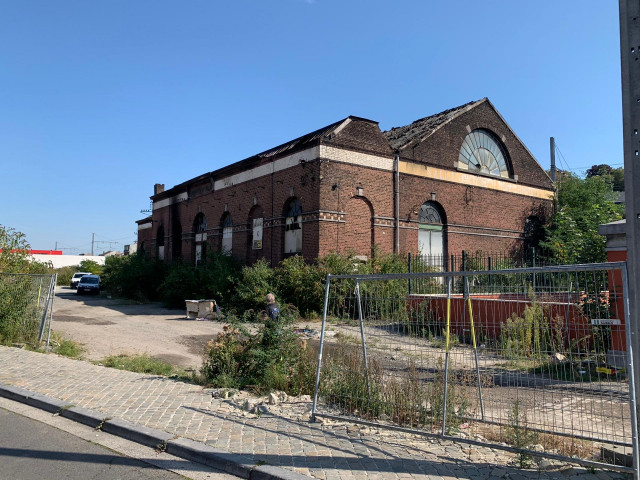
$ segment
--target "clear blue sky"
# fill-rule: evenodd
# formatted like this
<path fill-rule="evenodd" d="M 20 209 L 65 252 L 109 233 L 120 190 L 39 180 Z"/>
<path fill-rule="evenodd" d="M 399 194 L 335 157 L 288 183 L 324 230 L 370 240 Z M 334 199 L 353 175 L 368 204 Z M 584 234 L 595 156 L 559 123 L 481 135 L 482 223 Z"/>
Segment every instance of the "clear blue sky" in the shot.
<path fill-rule="evenodd" d="M 508 0 L 412 1 L 286 0 L 252 1 L 76 0 L 0 0 L 0 224 L 23 232 L 34 249 L 66 248 L 65 253 L 89 252 L 93 232 L 97 241 L 134 242 L 137 219 L 144 218 L 154 183 L 164 183 L 167 188 L 352 115 L 374 119 L 385 130 L 487 96 L 543 166 L 549 168 L 549 136 L 554 136 L 565 161 L 558 166 L 582 171 L 595 163 L 623 164 L 618 2 L 598 0 L 543 0 L 532 2 Z"/>

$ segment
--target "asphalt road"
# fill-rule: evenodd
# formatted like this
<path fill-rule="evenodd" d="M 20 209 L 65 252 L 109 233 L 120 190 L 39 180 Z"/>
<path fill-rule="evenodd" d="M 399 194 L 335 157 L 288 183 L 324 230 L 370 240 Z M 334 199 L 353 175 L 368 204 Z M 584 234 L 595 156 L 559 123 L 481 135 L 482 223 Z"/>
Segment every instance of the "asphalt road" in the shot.
<path fill-rule="evenodd" d="M 0 398 L 0 480 L 82 479 L 121 480 L 173 480 L 189 478 L 196 480 L 237 480 L 236 477 L 144 447 L 47 413 Z"/>

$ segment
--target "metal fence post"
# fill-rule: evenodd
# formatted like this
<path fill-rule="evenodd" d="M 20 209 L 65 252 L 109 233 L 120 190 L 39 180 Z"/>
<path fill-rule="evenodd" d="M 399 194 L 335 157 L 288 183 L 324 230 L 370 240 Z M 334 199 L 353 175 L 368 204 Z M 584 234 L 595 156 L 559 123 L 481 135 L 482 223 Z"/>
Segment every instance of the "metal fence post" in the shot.
<path fill-rule="evenodd" d="M 450 338 L 450 321 L 451 297 L 452 277 L 449 275 L 447 286 L 447 296 L 446 319 L 445 349 L 445 370 L 444 383 L 442 421 L 442 436 L 446 435 L 446 430 L 447 396 L 448 384 L 449 362 Z"/>
<path fill-rule="evenodd" d="M 412 255 L 410 251 L 408 254 L 408 273 L 412 273 L 413 272 L 412 263 Z M 410 296 L 412 293 L 412 279 L 413 278 L 409 277 L 408 282 L 408 292 Z"/>
<path fill-rule="evenodd" d="M 358 311 L 360 326 L 361 339 L 362 343 L 363 355 L 365 371 L 365 375 L 367 390 L 370 397 L 370 385 L 369 378 L 368 361 L 366 345 L 364 327 L 364 320 L 362 310 L 362 306 L 360 290 L 358 281 L 356 281 L 355 290 L 357 298 L 358 306 Z"/>
<path fill-rule="evenodd" d="M 472 345 L 474 353 L 476 370 L 478 382 L 478 394 L 480 403 L 482 420 L 485 420 L 485 414 L 482 390 L 482 385 L 480 373 L 476 339 L 475 332 L 471 299 L 469 293 L 467 293 L 466 301 L 468 306 L 470 323 L 470 330 L 472 341 Z M 469 292 L 468 276 L 465 277 L 466 288 L 467 292 Z"/>
<path fill-rule="evenodd" d="M 640 452 L 638 434 L 637 401 L 635 393 L 636 389 L 633 352 L 633 347 L 631 331 L 631 316 L 630 312 L 628 272 L 625 264 L 622 268 L 623 296 L 625 316 L 625 327 L 627 347 L 627 363 L 629 384 L 630 411 L 631 415 L 633 460 L 634 476 L 636 479 L 640 478 Z"/>
<path fill-rule="evenodd" d="M 315 417 L 317 409 L 317 405 L 319 390 L 323 350 L 325 335 L 327 317 L 328 301 L 331 280 L 331 276 L 329 273 L 326 278 L 325 294 L 324 301 L 323 317 L 322 321 L 320 341 L 318 357 L 318 362 L 315 383 L 313 404 L 312 405 L 311 420 L 315 422 Z"/>

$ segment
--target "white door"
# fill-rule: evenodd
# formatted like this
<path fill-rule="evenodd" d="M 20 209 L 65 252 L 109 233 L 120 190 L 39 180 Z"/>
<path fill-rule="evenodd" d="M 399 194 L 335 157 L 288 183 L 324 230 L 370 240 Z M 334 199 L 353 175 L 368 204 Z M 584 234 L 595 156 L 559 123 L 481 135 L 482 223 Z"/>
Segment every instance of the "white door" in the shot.
<path fill-rule="evenodd" d="M 428 265 L 433 267 L 442 268 L 443 264 L 444 248 L 443 232 L 442 227 L 438 227 L 423 225 L 421 225 L 418 234 L 418 247 L 419 253 L 427 263 Z"/>

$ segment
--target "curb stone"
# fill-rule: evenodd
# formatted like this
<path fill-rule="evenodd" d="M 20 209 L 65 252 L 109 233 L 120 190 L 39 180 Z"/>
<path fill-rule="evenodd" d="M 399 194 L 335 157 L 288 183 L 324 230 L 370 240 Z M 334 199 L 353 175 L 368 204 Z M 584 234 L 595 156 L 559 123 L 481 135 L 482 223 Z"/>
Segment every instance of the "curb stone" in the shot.
<path fill-rule="evenodd" d="M 160 445 L 166 446 L 166 452 L 175 456 L 219 469 L 236 476 L 250 480 L 317 480 L 310 477 L 279 467 L 263 464 L 252 464 L 248 457 L 240 454 L 232 454 L 189 439 L 177 438 L 172 434 L 122 420 L 105 418 L 104 414 L 81 407 L 72 406 L 55 398 L 32 392 L 23 388 L 0 383 L 0 397 L 19 402 L 66 418 L 94 428 L 100 428 L 105 432 L 149 447 L 156 448 Z"/>

